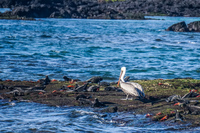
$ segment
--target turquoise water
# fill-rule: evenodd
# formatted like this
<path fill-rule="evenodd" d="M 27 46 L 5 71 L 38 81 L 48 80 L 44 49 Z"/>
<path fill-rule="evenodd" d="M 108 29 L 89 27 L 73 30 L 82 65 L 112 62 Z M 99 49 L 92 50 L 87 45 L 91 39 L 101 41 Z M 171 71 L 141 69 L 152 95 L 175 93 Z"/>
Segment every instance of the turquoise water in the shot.
<path fill-rule="evenodd" d="M 165 20 L 90 20 L 68 19 L 43 19 L 39 21 L 0 20 L 0 79 L 25 80 L 36 80 L 47 75 L 51 78 L 60 79 L 65 75 L 72 78 L 78 78 L 81 80 L 85 80 L 93 76 L 102 76 L 106 80 L 112 81 L 117 79 L 119 76 L 121 66 L 127 66 L 127 76 L 129 76 L 133 79 L 154 79 L 161 78 L 166 79 L 192 77 L 193 78 L 199 79 L 200 71 L 200 33 L 188 33 L 166 32 L 165 29 L 173 24 L 184 20 L 187 23 L 198 20 L 200 18 L 187 18 L 181 17 L 177 18 L 173 17 L 157 17 Z"/>

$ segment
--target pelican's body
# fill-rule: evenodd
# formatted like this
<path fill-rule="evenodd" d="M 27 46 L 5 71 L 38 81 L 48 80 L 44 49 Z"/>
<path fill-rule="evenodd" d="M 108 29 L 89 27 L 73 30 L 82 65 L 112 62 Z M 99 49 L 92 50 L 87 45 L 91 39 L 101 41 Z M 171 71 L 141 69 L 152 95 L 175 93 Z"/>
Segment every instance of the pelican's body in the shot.
<path fill-rule="evenodd" d="M 128 96 L 130 95 L 139 97 L 140 98 L 144 98 L 145 96 L 142 86 L 140 84 L 132 82 L 125 82 L 124 80 L 124 76 L 126 71 L 126 67 L 123 67 L 122 66 L 121 71 L 119 79 L 118 84 L 120 84 L 120 86 L 124 93 L 127 95 L 126 100 L 128 100 Z"/>

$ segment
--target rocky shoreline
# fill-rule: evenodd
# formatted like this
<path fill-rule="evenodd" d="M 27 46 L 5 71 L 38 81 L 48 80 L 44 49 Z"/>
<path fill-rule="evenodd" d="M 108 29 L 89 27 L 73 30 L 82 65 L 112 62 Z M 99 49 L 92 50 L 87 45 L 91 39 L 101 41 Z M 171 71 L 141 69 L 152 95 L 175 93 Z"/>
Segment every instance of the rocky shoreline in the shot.
<path fill-rule="evenodd" d="M 198 21 L 192 22 L 187 25 L 186 25 L 185 21 L 184 21 L 174 24 L 166 29 L 166 31 L 170 31 L 181 32 L 200 32 L 200 21 Z"/>
<path fill-rule="evenodd" d="M 170 0 L 72 0 L 74 1 L 68 0 L 0 0 L 0 8 L 12 8 L 11 14 L 21 17 L 34 18 L 71 18 L 94 19 L 145 19 L 144 16 L 149 16 L 154 15 L 161 16 L 159 15 L 170 16 L 180 16 L 195 17 L 199 17 L 200 7 L 200 0 L 176 0 L 178 1 Z"/>
<path fill-rule="evenodd" d="M 100 81 L 103 80 L 101 77 L 94 77 L 86 81 L 82 81 L 75 79 L 73 80 L 64 76 L 64 81 L 51 80 L 47 77 L 45 79 L 41 79 L 37 81 L 14 81 L 10 80 L 0 81 L 0 98 L 5 100 L 14 101 L 12 100 L 22 101 L 33 102 L 45 104 L 52 106 L 73 106 L 92 107 L 98 109 L 99 112 L 120 112 L 133 111 L 137 114 L 146 114 L 146 117 L 150 117 L 154 121 L 165 121 L 183 123 L 190 123 L 190 127 L 200 127 L 200 95 L 199 91 L 200 87 L 200 80 L 192 79 L 189 78 L 185 79 L 171 79 L 165 80 L 161 79 L 151 80 L 136 80 L 130 82 L 136 82 L 142 85 L 146 94 L 145 99 L 141 100 L 136 98 L 136 97 L 132 100 L 120 100 L 126 96 L 117 86 L 116 82 L 111 83 Z"/>
<path fill-rule="evenodd" d="M 0 13 L 0 19 L 13 20 L 25 20 L 36 21 L 36 19 L 34 18 L 20 17 L 16 15 L 12 15 L 11 12 L 8 12 L 4 13 Z"/>

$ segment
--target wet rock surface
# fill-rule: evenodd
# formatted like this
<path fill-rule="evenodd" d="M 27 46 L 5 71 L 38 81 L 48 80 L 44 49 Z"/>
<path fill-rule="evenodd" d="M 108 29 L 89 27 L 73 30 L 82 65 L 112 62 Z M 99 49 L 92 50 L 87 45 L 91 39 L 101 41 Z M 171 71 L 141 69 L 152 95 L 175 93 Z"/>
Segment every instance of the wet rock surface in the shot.
<path fill-rule="evenodd" d="M 117 112 L 132 111 L 138 114 L 147 114 L 146 117 L 150 117 L 153 121 L 168 121 L 181 122 L 186 123 L 184 122 L 192 123 L 191 126 L 200 126 L 200 95 L 199 91 L 200 87 L 200 81 L 195 79 L 179 79 L 163 80 L 159 79 L 155 80 L 141 80 L 129 81 L 132 82 L 136 82 L 142 85 L 146 96 L 144 100 L 137 99 L 136 97 L 133 97 L 133 100 L 120 100 L 125 97 L 124 92 L 120 91 L 116 91 L 115 89 L 107 91 L 104 87 L 109 87 L 119 89 L 116 84 L 108 86 L 100 86 L 99 90 L 96 90 L 96 92 L 90 91 L 86 91 L 92 86 L 99 86 L 99 83 L 91 83 L 84 81 L 70 82 L 72 81 L 63 81 L 51 80 L 48 78 L 50 81 L 47 85 L 41 84 L 41 80 L 35 81 L 14 81 L 10 80 L 0 81 L 0 98 L 3 99 L 22 101 L 31 101 L 35 102 L 49 105 L 54 106 L 80 106 L 97 108 L 97 111 L 102 112 Z M 76 91 L 77 86 L 83 86 L 87 89 L 82 89 L 82 91 Z"/>
<path fill-rule="evenodd" d="M 200 7 L 200 0 L 179 0 L 175 1 L 171 0 L 132 0 L 126 0 L 122 1 L 120 0 L 116 1 L 106 0 L 73 0 L 75 1 L 67 0 L 0 0 L 0 8 L 12 8 L 12 14 L 17 15 L 21 17 L 23 16 L 37 18 L 81 18 L 104 19 L 144 19 L 144 15 L 159 15 L 176 16 L 180 16 L 199 17 Z"/>
<path fill-rule="evenodd" d="M 182 22 L 181 22 L 174 24 L 166 29 L 166 31 L 170 31 L 181 32 L 200 32 L 200 21 L 198 21 L 192 22 L 187 25 L 186 24 L 183 20 Z"/>

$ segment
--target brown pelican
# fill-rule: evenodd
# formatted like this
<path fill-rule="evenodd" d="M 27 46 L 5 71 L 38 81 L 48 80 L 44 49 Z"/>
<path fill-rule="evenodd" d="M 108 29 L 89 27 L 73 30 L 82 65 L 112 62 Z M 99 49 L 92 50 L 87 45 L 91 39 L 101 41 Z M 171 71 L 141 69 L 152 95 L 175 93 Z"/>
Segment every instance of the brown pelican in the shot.
<path fill-rule="evenodd" d="M 145 96 L 142 86 L 140 84 L 132 82 L 126 82 L 125 83 L 124 78 L 126 71 L 126 67 L 122 67 L 121 69 L 120 78 L 119 76 L 118 87 L 120 84 L 120 86 L 123 91 L 127 96 L 125 100 L 128 100 L 128 96 L 130 95 L 139 97 L 140 98 L 144 98 Z"/>

